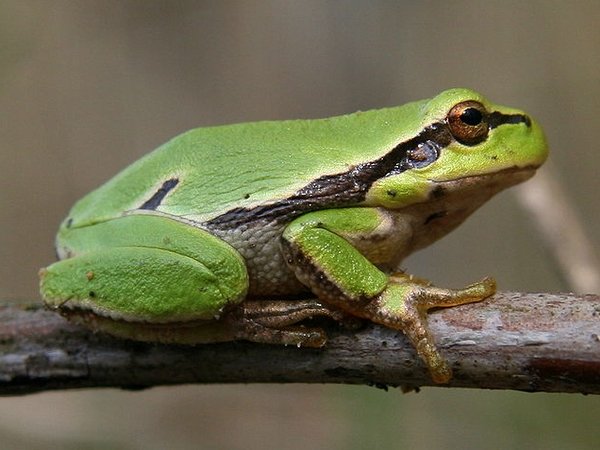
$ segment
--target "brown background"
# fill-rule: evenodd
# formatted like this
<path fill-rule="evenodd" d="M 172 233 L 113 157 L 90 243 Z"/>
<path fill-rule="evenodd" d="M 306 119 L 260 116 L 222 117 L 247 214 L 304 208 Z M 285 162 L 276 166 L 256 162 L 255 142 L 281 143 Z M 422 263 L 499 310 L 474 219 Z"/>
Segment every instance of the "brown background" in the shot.
<path fill-rule="evenodd" d="M 600 3 L 596 1 L 401 2 L 387 1 L 85 1 L 0 0 L 0 28 L 0 299 L 37 299 L 36 270 L 54 260 L 52 241 L 57 225 L 73 202 L 128 164 L 177 133 L 196 126 L 263 119 L 320 117 L 395 104 L 430 96 L 448 87 L 465 86 L 480 90 L 495 101 L 523 108 L 544 124 L 552 148 L 551 162 L 597 249 L 599 241 L 598 118 L 600 114 Z M 0 400 L 0 448 L 34 449 L 51 447 L 120 449 L 257 448 L 297 449 L 408 448 L 475 448 L 582 449 L 596 446 L 600 400 L 594 397 L 435 389 L 408 395 L 363 387 L 327 386 L 180 386 L 133 393 L 110 390 L 43 394 Z M 569 289 L 529 218 L 508 191 L 494 200 L 451 236 L 406 261 L 411 272 L 449 286 L 457 286 L 494 273 L 503 290 L 556 291 Z"/>

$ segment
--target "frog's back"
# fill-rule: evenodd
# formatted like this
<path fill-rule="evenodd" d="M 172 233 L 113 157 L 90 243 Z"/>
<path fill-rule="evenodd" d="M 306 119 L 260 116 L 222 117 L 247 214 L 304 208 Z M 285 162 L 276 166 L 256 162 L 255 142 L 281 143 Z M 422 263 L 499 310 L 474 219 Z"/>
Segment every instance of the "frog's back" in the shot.
<path fill-rule="evenodd" d="M 325 119 L 257 122 L 195 129 L 179 135 L 139 160 L 78 202 L 73 209 L 70 217 L 81 225 L 109 219 L 118 216 L 127 211 L 152 210 L 201 222 L 209 220 L 235 208 L 249 208 L 286 198 L 319 177 L 346 172 L 354 166 L 376 159 L 420 126 L 416 118 L 424 102 L 415 102 L 400 107 L 362 112 Z"/>

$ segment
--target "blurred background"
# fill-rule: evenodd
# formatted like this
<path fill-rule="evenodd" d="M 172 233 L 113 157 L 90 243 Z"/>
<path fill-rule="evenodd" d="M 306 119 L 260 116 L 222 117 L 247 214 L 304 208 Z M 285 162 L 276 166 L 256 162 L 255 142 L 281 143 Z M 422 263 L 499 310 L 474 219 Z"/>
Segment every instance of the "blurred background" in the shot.
<path fill-rule="evenodd" d="M 57 227 L 74 201 L 156 146 L 191 127 L 265 119 L 314 118 L 394 105 L 431 96 L 448 87 L 463 86 L 479 90 L 497 102 L 519 107 L 534 115 L 546 129 L 552 152 L 546 172 L 560 183 L 596 250 L 600 241 L 598 123 L 600 115 L 600 1 L 312 1 L 0 0 L 0 300 L 37 300 L 37 270 L 54 260 L 53 237 Z M 415 395 L 360 386 L 300 385 L 210 385 L 160 388 L 135 393 L 110 390 L 55 392 L 0 400 L 0 449 L 199 449 L 351 449 L 374 448 L 447 449 L 576 449 L 599 448 L 600 397 L 427 388 Z M 572 289 L 541 238 L 539 230 L 511 191 L 499 195 L 453 234 L 405 262 L 408 271 L 455 288 L 493 273 L 502 290 L 554 292 Z"/>

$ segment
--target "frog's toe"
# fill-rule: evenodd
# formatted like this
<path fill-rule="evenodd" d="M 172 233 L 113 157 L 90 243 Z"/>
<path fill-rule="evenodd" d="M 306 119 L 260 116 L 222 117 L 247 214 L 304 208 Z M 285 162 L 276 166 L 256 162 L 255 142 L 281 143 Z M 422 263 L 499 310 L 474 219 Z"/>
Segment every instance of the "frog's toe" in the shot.
<path fill-rule="evenodd" d="M 236 323 L 237 330 L 235 336 L 236 340 L 245 340 L 258 343 L 273 344 L 302 347 L 319 348 L 324 346 L 327 341 L 327 336 L 324 330 L 314 327 L 295 326 L 282 328 L 272 328 L 250 320 Z"/>
<path fill-rule="evenodd" d="M 418 293 L 414 298 L 413 302 L 419 310 L 426 311 L 432 308 L 441 308 L 461 305 L 480 301 L 494 294 L 496 290 L 496 282 L 492 277 L 487 277 L 482 280 L 472 284 L 462 289 L 452 289 L 440 288 L 433 286 L 422 287 Z"/>

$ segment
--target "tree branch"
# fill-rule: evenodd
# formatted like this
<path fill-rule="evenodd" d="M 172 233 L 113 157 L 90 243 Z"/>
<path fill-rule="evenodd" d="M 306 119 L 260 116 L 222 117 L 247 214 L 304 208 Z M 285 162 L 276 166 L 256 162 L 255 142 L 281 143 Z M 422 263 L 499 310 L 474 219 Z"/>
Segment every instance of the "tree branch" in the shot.
<path fill-rule="evenodd" d="M 328 332 L 331 339 L 323 349 L 294 348 L 239 342 L 204 345 L 193 347 L 149 344 L 120 340 L 100 334 L 94 334 L 37 305 L 5 303 L 0 306 L 0 395 L 14 395 L 54 389 L 101 387 L 118 387 L 132 389 L 187 383 L 241 383 L 260 382 L 343 383 L 414 387 L 432 384 L 425 368 L 401 333 L 370 324 L 357 331 L 344 330 L 334 325 Z M 449 386 L 558 392 L 600 393 L 600 296 L 592 295 L 500 293 L 484 302 L 436 311 L 429 316 L 430 327 L 442 352 L 453 368 L 455 374 Z"/>

